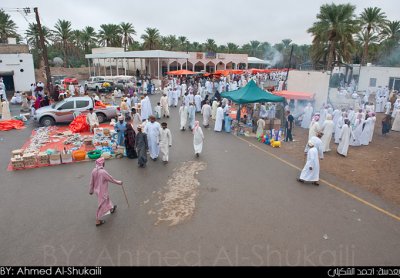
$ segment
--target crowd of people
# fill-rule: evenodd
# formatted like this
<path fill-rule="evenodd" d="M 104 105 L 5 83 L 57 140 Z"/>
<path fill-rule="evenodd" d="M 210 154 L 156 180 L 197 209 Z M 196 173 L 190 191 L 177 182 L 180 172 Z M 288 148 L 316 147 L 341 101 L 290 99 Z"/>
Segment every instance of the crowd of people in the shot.
<path fill-rule="evenodd" d="M 302 119 L 301 127 L 309 129 L 308 142 L 305 151 L 307 155 L 307 162 L 298 181 L 302 182 L 310 181 L 318 185 L 319 173 L 319 159 L 323 159 L 323 153 L 331 151 L 331 141 L 338 145 L 336 150 L 339 155 L 346 157 L 350 146 L 354 147 L 365 146 L 369 145 L 373 140 L 376 121 L 376 113 L 385 113 L 384 117 L 382 121 L 382 135 L 386 135 L 391 130 L 400 131 L 400 94 L 396 91 L 389 92 L 389 88 L 383 88 L 379 87 L 375 94 L 375 104 L 369 101 L 371 91 L 367 90 L 361 104 L 356 101 L 354 106 L 340 109 L 339 108 L 333 109 L 331 105 L 323 105 L 316 113 L 310 103 L 304 109 Z"/>

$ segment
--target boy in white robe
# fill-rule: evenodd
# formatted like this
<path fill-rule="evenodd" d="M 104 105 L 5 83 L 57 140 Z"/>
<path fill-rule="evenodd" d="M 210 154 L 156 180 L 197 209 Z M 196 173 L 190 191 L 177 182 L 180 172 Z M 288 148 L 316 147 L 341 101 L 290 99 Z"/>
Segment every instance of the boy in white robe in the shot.
<path fill-rule="evenodd" d="M 172 138 L 170 130 L 167 127 L 167 123 L 165 122 L 164 121 L 161 125 L 159 140 L 160 151 L 162 155 L 162 162 L 163 160 L 164 164 L 167 164 L 169 160 L 169 147 L 173 146 L 172 145 Z"/>

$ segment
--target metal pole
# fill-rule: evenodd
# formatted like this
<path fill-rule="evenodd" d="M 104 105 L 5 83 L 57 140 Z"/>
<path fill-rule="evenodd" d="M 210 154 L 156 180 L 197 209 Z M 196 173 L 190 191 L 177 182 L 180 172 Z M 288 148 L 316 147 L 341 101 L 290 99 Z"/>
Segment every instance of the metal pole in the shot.
<path fill-rule="evenodd" d="M 109 58 L 109 60 L 110 72 L 111 76 L 113 76 L 112 71 L 112 65 L 111 58 Z"/>
<path fill-rule="evenodd" d="M 104 57 L 103 61 L 104 75 L 104 76 L 108 75 L 106 73 L 106 65 L 105 67 L 106 61 L 105 63 L 106 59 Z"/>
<path fill-rule="evenodd" d="M 287 82 L 289 74 L 290 67 L 292 58 L 293 51 L 294 45 L 292 45 L 292 46 L 289 59 L 289 63 L 287 71 L 287 75 L 285 80 L 285 84 Z M 285 89 L 287 89 L 286 87 Z"/>
<path fill-rule="evenodd" d="M 119 68 L 118 59 L 117 57 L 116 64 L 117 72 L 117 76 L 119 76 Z"/>
<path fill-rule="evenodd" d="M 89 58 L 88 61 L 89 73 L 89 77 L 92 76 L 91 73 L 90 60 Z"/>
<path fill-rule="evenodd" d="M 38 11 L 38 8 L 36 7 L 35 6 L 34 11 L 36 16 L 37 26 L 39 34 L 39 39 L 42 52 L 42 56 L 44 64 L 45 72 L 47 81 L 46 82 L 46 86 L 49 91 L 50 91 L 51 74 L 49 65 L 48 60 L 47 47 L 46 47 L 43 33 L 43 29 L 42 29 Z M 50 92 L 51 94 L 53 93 L 51 92 Z"/>
<path fill-rule="evenodd" d="M 158 80 L 160 80 L 160 60 L 158 56 L 158 72 L 157 77 L 158 75 Z"/>

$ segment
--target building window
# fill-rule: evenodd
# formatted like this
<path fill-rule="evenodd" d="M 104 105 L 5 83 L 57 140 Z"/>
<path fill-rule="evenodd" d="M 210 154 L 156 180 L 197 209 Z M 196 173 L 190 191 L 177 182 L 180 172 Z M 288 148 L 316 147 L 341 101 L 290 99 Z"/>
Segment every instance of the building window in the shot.
<path fill-rule="evenodd" d="M 376 87 L 376 83 L 377 79 L 375 78 L 370 78 L 369 85 L 369 87 Z"/>
<path fill-rule="evenodd" d="M 22 64 L 23 60 L 22 59 L 19 60 Z"/>
<path fill-rule="evenodd" d="M 24 69 L 20 69 L 20 72 L 24 72 Z"/>

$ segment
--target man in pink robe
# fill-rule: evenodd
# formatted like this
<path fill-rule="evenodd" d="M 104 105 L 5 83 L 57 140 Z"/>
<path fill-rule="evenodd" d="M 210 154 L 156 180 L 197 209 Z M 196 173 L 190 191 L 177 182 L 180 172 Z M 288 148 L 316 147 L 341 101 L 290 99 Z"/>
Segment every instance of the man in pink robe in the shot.
<path fill-rule="evenodd" d="M 100 158 L 96 160 L 96 168 L 92 172 L 90 184 L 90 189 L 89 194 L 91 195 L 95 192 L 98 198 L 98 207 L 96 217 L 96 226 L 100 226 L 106 222 L 100 219 L 110 212 L 114 213 L 117 206 L 112 203 L 110 199 L 108 188 L 108 182 L 111 182 L 115 184 L 122 185 L 122 181 L 115 180 L 104 168 L 105 162 L 105 158 Z"/>

